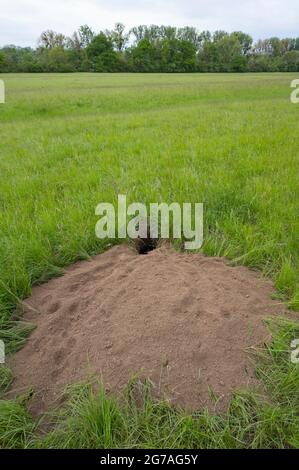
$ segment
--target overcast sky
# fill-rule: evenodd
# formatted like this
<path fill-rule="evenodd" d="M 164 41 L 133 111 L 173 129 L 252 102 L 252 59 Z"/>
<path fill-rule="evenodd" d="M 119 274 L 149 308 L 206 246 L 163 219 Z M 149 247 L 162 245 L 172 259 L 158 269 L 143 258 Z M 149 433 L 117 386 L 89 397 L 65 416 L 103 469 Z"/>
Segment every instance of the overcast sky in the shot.
<path fill-rule="evenodd" d="M 280 37 L 299 36 L 299 0 L 0 0 L 0 46 L 8 44 L 14 44 L 22 46 L 36 46 L 37 39 L 43 30 L 50 29 L 69 35 L 82 24 L 88 24 L 96 31 L 112 28 L 115 22 L 120 21 L 130 27 L 140 24 L 160 24 L 181 26 L 188 25 L 196 26 L 200 30 L 212 30 L 223 29 L 228 31 L 239 30 L 250 33 L 255 39 L 276 36 Z"/>

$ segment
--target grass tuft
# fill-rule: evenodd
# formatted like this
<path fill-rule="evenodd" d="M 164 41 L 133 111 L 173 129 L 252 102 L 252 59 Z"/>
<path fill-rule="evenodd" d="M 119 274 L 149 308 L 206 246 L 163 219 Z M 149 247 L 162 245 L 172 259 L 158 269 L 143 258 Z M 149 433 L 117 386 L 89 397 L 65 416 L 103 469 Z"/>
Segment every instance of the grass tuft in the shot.
<path fill-rule="evenodd" d="M 5 392 L 11 383 L 13 379 L 12 371 L 7 367 L 4 365 L 0 365 L 0 394 L 1 396 L 1 392 Z"/>
<path fill-rule="evenodd" d="M 0 400 L 0 448 L 13 449 L 29 447 L 36 426 L 26 408 L 26 404 L 20 400 Z"/>

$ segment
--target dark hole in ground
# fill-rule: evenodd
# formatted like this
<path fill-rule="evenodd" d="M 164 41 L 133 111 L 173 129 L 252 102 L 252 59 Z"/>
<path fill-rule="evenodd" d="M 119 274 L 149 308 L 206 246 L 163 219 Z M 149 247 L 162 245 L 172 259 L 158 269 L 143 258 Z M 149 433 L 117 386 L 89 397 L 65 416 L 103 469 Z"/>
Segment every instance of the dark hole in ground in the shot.
<path fill-rule="evenodd" d="M 145 234 L 146 233 L 147 237 L 140 237 L 140 236 L 136 239 L 133 240 L 134 245 L 136 250 L 138 254 L 144 255 L 156 249 L 158 244 L 158 238 L 155 238 L 151 237 L 151 233 L 150 220 L 148 219 L 141 219 L 137 222 L 136 227 L 138 231 L 144 223 L 145 224 L 146 232 L 143 233 Z"/>
<path fill-rule="evenodd" d="M 134 240 L 134 243 L 136 251 L 140 254 L 144 255 L 157 248 L 158 239 L 156 239 L 148 237 L 149 238 L 138 238 Z"/>

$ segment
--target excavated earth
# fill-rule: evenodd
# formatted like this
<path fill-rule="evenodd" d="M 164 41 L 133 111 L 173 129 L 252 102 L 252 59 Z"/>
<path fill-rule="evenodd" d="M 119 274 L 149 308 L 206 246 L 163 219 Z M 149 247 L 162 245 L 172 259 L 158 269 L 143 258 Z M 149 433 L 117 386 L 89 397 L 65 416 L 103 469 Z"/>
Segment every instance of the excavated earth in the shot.
<path fill-rule="evenodd" d="M 31 297 L 26 301 L 25 318 L 34 322 L 37 326 L 22 349 L 12 357 L 10 365 L 14 372 L 13 394 L 20 394 L 31 388 L 35 391 L 32 407 L 37 415 L 59 404 L 66 385 L 98 376 L 109 392 L 118 393 L 134 374 L 153 380 L 155 394 L 193 411 L 204 406 L 213 407 L 217 396 L 217 410 L 225 410 L 234 390 L 258 386 L 254 373 L 254 363 L 249 352 L 270 340 L 263 319 L 285 312 L 282 304 L 270 298 L 274 291 L 272 283 L 246 267 L 231 267 L 225 259 L 206 257 L 201 254 L 180 253 L 168 246 L 163 246 L 145 255 L 140 255 L 126 245 L 119 245 L 89 261 L 79 262 L 68 268 L 63 276 L 33 288 Z"/>

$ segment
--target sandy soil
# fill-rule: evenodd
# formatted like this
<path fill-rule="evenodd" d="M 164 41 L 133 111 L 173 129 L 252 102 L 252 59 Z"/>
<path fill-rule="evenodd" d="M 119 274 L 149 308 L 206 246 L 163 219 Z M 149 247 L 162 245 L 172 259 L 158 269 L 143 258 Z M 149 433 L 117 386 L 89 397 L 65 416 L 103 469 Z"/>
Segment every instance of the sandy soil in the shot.
<path fill-rule="evenodd" d="M 173 402 L 191 409 L 212 405 L 209 387 L 219 396 L 218 409 L 224 410 L 233 390 L 256 385 L 252 363 L 246 349 L 261 345 L 269 339 L 263 321 L 266 317 L 284 312 L 284 307 L 270 298 L 274 290 L 270 281 L 264 279 L 257 273 L 244 267 L 232 267 L 223 259 L 206 257 L 200 254 L 183 254 L 165 246 L 141 256 L 124 244 L 113 248 L 90 261 L 77 263 L 66 270 L 65 275 L 33 289 L 31 298 L 26 301 L 36 310 L 26 309 L 25 317 L 37 324 L 37 328 L 31 335 L 23 349 L 13 356 L 10 363 L 14 373 L 13 393 L 20 393 L 31 387 L 37 392 L 33 400 L 33 407 L 36 414 L 54 406 L 66 385 L 82 380 L 94 373 L 101 378 L 108 391 L 118 392 L 135 373 L 150 377 L 155 384 L 155 393 L 168 398 Z"/>

